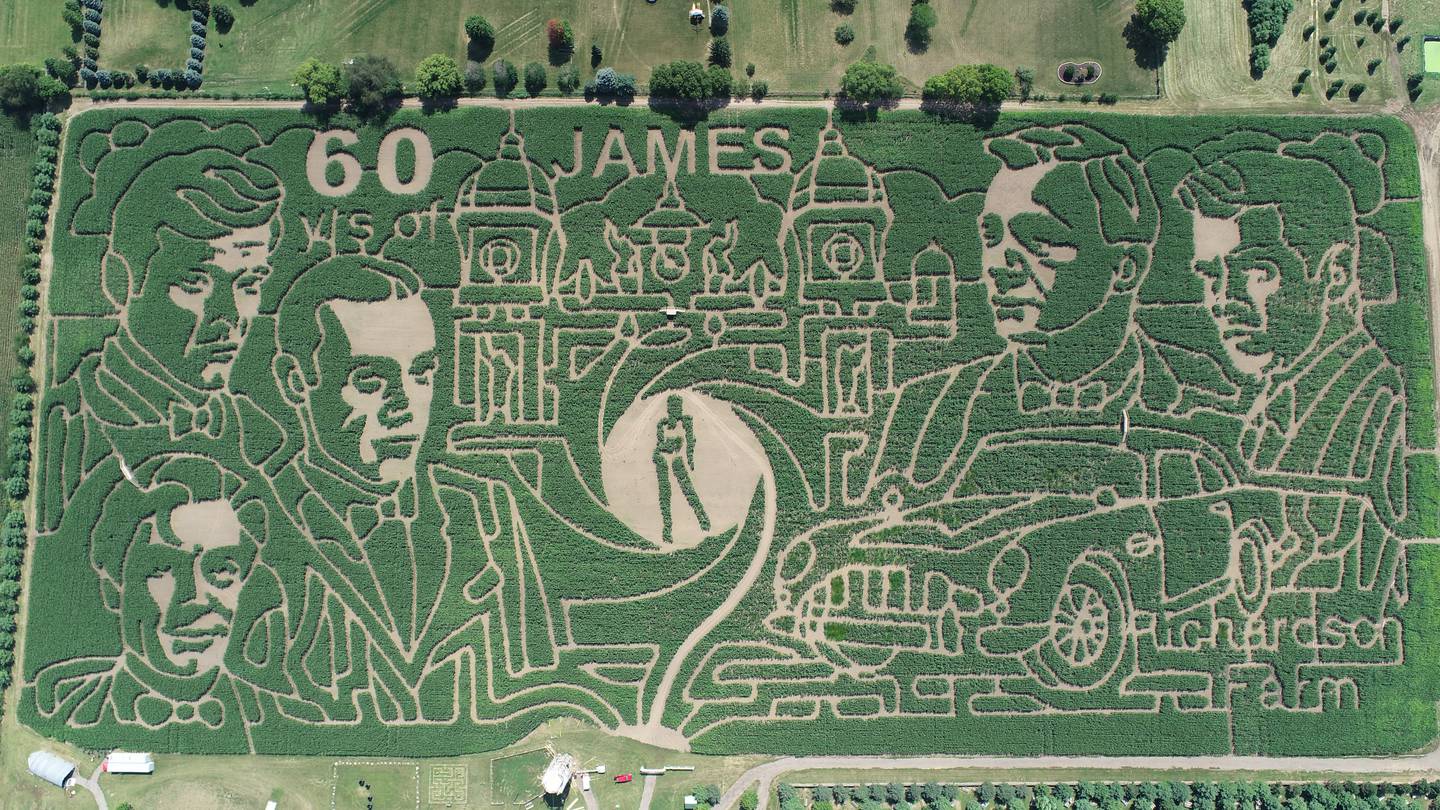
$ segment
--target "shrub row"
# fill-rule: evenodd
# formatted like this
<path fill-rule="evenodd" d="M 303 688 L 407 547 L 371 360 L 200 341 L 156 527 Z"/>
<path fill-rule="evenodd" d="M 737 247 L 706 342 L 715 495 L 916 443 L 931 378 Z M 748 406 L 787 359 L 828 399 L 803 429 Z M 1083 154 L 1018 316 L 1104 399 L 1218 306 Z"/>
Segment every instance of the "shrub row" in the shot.
<path fill-rule="evenodd" d="M 1251 61 L 1252 73 L 1259 75 L 1269 68 L 1270 61 L 1270 49 L 1274 47 L 1284 29 L 1286 21 L 1293 8 L 1293 0 L 1254 0 L 1246 6 L 1252 42 Z"/>
<path fill-rule="evenodd" d="M 867 810 L 912 810 L 923 806 L 927 810 L 983 810 L 987 808 L 1051 810 L 1159 810 L 1174 808 L 1206 810 L 1414 810 L 1417 800 L 1434 800 L 1440 789 L 1440 781 L 1422 779 L 1407 785 L 1384 782 L 1269 783 L 1257 781 L 1176 781 L 1141 783 L 1087 782 L 1044 784 L 983 783 L 964 793 L 956 784 L 929 782 L 924 784 L 870 783 L 812 786 L 806 794 L 787 782 L 776 785 L 776 797 L 782 810 L 834 810 L 849 804 Z"/>
<path fill-rule="evenodd" d="M 71 29 L 73 38 L 84 43 L 87 49 L 87 65 L 81 70 L 81 77 L 89 84 L 93 81 L 94 63 L 98 56 L 98 50 L 102 33 L 103 0 L 65 0 L 62 9 L 62 18 Z M 85 75 L 88 69 L 90 76 Z"/>

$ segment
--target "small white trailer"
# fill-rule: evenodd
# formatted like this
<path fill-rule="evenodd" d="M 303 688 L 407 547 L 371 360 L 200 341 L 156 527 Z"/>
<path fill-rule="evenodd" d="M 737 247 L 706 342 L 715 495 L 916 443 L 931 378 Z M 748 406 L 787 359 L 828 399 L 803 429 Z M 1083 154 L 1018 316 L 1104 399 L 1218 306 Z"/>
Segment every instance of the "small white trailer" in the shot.
<path fill-rule="evenodd" d="M 115 774 L 152 774 L 155 770 L 155 763 L 152 753 L 113 751 L 106 757 L 101 769 L 106 773 Z"/>

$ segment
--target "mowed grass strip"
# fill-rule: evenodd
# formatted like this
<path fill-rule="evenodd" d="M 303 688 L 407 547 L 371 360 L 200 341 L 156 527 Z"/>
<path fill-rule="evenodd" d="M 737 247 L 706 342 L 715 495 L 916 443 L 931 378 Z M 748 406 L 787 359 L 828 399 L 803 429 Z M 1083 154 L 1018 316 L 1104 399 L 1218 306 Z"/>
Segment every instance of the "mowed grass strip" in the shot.
<path fill-rule="evenodd" d="M 1374 2 L 1344 0 L 1331 20 L 1325 22 L 1323 14 L 1330 0 L 1318 0 L 1314 3 L 1297 3 L 1276 46 L 1271 50 L 1271 67 L 1257 80 L 1250 73 L 1250 35 L 1246 11 L 1239 2 L 1187 3 L 1187 26 L 1172 47 L 1163 69 L 1166 98 L 1192 108 L 1263 109 L 1354 109 L 1348 90 L 1357 82 L 1367 86 L 1359 101 L 1372 105 L 1382 103 L 1394 96 L 1399 85 L 1392 68 L 1393 41 L 1408 31 L 1409 23 L 1396 35 L 1373 32 L 1369 25 L 1355 25 L 1353 13 L 1380 9 Z M 1336 70 L 1327 73 L 1319 59 L 1321 37 L 1328 37 L 1335 49 Z M 1303 69 L 1311 70 L 1298 97 L 1292 91 Z M 1337 78 L 1345 83 L 1332 98 L 1326 99 L 1326 91 Z M 1382 61 L 1373 74 L 1368 72 L 1369 61 L 1378 58 Z M 1318 27 L 1308 41 L 1304 36 L 1305 29 L 1312 24 Z M 1418 66 L 1419 43 L 1415 41 L 1413 58 Z M 1439 5 L 1440 0 L 1409 0 Z"/>

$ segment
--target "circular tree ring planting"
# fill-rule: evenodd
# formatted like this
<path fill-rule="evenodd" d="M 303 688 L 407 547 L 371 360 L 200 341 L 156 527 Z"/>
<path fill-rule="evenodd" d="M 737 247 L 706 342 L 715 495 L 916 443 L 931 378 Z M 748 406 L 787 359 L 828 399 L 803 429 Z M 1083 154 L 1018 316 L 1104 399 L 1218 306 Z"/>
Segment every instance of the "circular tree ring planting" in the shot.
<path fill-rule="evenodd" d="M 1099 80 L 1102 74 L 1100 63 L 1094 61 L 1076 62 L 1067 61 L 1060 64 L 1056 71 L 1057 79 L 1063 83 L 1079 86 L 1092 84 Z"/>

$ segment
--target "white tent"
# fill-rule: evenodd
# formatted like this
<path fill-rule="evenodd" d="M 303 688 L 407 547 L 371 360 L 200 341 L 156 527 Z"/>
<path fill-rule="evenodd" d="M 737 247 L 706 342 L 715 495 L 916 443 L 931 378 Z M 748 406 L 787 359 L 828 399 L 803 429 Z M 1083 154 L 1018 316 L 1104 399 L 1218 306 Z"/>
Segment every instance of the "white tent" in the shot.
<path fill-rule="evenodd" d="M 559 795 L 563 793 L 571 780 L 575 765 L 574 758 L 566 754 L 560 754 L 553 759 L 542 776 L 542 786 L 546 794 L 553 795 Z"/>
<path fill-rule="evenodd" d="M 34 775 L 61 788 L 65 788 L 72 784 L 77 766 L 50 752 L 38 751 L 32 753 L 28 759 L 28 769 Z"/>

